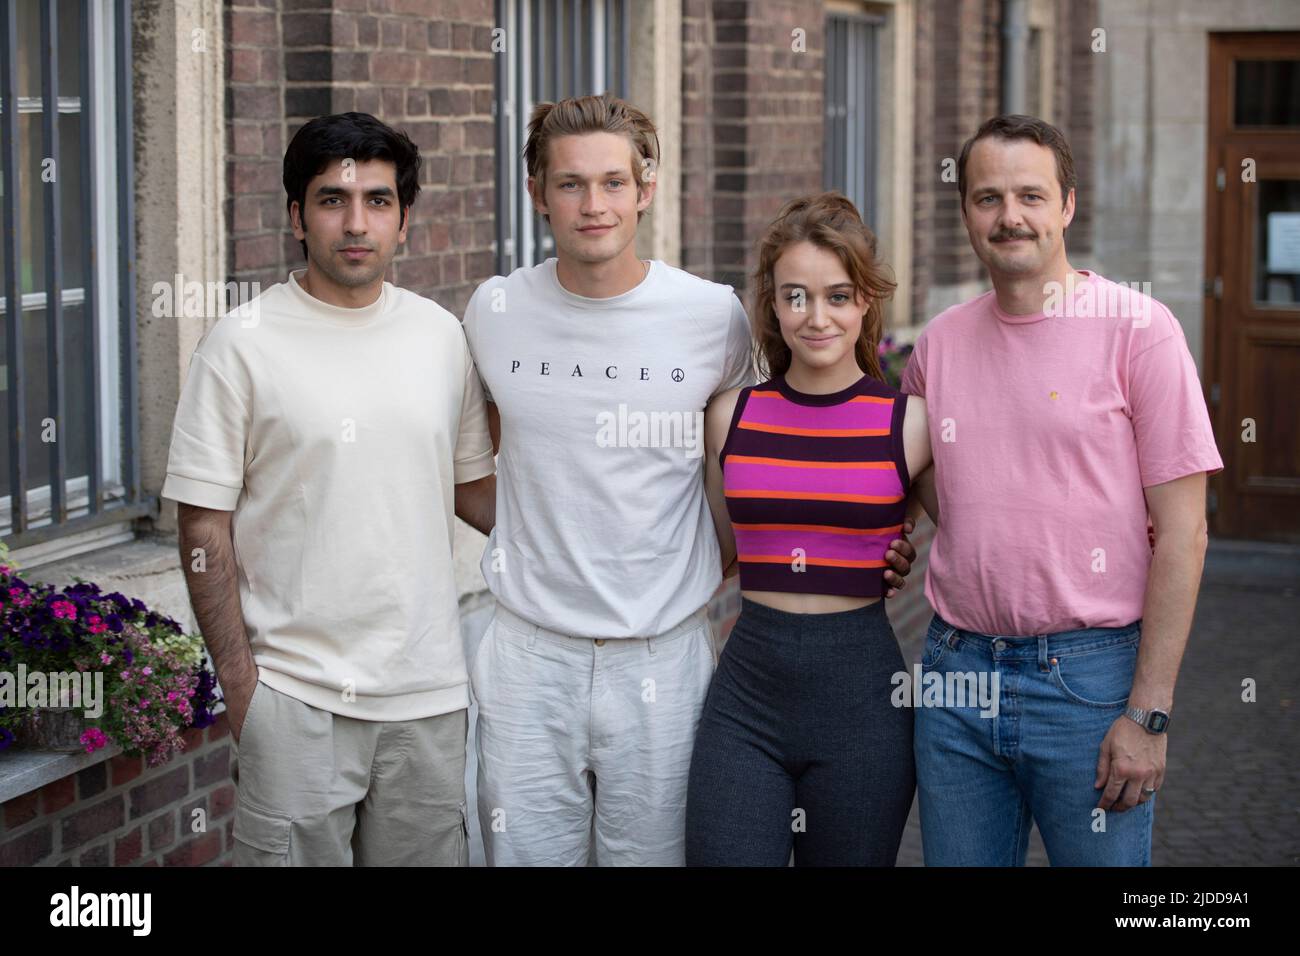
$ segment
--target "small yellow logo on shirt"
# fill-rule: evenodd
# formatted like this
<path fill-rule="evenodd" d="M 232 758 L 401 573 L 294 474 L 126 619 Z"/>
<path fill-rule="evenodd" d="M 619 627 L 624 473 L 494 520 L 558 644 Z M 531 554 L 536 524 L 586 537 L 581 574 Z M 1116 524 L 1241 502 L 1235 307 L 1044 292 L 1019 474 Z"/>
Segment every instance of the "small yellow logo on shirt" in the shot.
<path fill-rule="evenodd" d="M 1055 401 L 1059 398 L 1059 393 L 1056 391 L 1051 391 L 1049 394 L 1051 399 Z"/>

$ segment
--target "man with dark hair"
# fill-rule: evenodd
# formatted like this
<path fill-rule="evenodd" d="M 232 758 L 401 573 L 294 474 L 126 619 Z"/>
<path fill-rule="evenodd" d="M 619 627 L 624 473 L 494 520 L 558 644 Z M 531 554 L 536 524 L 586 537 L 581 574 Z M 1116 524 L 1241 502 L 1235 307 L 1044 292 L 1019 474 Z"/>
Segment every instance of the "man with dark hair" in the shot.
<path fill-rule="evenodd" d="M 385 272 L 405 236 L 418 186 L 419 154 L 411 140 L 364 113 L 315 118 L 297 132 L 284 157 L 284 181 L 292 226 L 306 253 L 307 267 L 219 320 L 196 347 L 176 413 L 163 496 L 178 502 L 181 556 L 196 618 L 220 677 L 237 752 L 236 864 L 244 865 L 468 865 L 464 779 L 468 694 L 452 559 L 453 510 L 486 531 L 492 519 L 464 503 L 492 497 L 494 461 L 481 387 L 458 319 L 435 303 L 384 281 Z"/>
<path fill-rule="evenodd" d="M 1069 265 L 1063 236 L 1075 213 L 1075 176 L 1068 143 L 1058 129 L 1030 116 L 1001 116 L 986 122 L 964 146 L 959 163 L 961 210 L 971 244 L 990 274 L 993 290 L 934 317 L 919 338 L 903 379 L 903 390 L 926 400 L 935 465 L 926 477 L 936 484 L 940 517 L 929 560 L 926 594 L 936 611 L 922 656 L 921 669 L 947 687 L 989 673 L 998 706 L 923 706 L 916 710 L 914 744 L 926 865 L 1022 865 L 1033 820 L 1053 865 L 1149 865 L 1155 794 L 1164 780 L 1167 730 L 1178 670 L 1191 625 L 1206 544 L 1206 475 L 1222 468 L 1195 368 L 1180 325 L 1166 307 L 1143 292 Z M 1147 544 L 1148 514 L 1154 527 L 1154 549 Z M 1009 580 L 1006 555 L 1015 555 Z"/>

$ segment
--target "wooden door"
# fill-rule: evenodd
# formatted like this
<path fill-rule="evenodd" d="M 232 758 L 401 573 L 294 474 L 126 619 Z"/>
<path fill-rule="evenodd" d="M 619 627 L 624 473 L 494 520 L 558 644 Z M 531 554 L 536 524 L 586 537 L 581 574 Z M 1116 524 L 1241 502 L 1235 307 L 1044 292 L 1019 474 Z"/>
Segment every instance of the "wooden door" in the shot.
<path fill-rule="evenodd" d="M 1218 445 L 1226 468 L 1211 481 L 1211 531 L 1228 537 L 1300 542 L 1300 285 L 1300 33 L 1211 34 L 1207 165 L 1205 383 Z"/>

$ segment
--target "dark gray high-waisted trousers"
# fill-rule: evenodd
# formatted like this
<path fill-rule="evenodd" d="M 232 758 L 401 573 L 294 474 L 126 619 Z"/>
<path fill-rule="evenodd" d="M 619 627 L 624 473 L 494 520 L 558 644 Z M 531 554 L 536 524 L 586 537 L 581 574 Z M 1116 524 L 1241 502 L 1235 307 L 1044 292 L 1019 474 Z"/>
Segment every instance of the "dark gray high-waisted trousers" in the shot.
<path fill-rule="evenodd" d="M 721 655 L 700 720 L 690 768 L 686 816 L 686 865 L 786 866 L 793 850 L 795 865 L 894 865 L 915 789 L 912 709 L 892 705 L 893 676 L 906 668 L 882 601 L 851 611 L 817 614 L 790 613 L 742 598 L 742 610 Z"/>

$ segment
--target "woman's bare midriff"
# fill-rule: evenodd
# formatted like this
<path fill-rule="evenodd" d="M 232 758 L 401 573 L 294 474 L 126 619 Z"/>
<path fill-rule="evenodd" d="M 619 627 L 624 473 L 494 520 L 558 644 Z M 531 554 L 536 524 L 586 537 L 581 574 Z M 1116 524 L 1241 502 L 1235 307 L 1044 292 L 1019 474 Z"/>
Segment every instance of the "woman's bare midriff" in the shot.
<path fill-rule="evenodd" d="M 787 592 L 745 590 L 741 592 L 745 599 L 760 603 L 790 613 L 833 613 L 858 609 L 879 602 L 879 598 Z"/>

